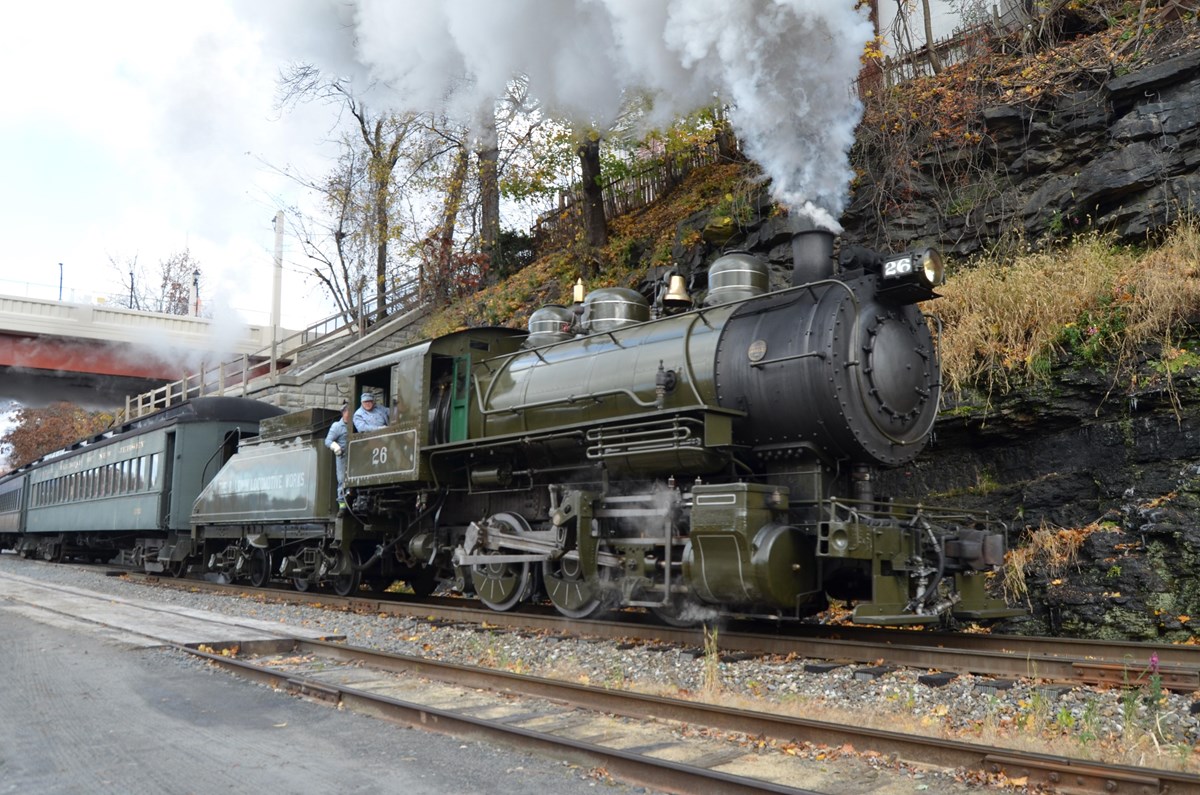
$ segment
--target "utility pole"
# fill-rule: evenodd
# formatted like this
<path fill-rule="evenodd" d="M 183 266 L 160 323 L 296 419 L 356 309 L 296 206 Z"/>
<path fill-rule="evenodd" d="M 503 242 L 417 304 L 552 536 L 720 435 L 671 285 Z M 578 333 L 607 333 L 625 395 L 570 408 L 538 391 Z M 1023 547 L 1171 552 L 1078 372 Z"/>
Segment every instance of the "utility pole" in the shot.
<path fill-rule="evenodd" d="M 131 268 L 130 273 L 130 288 L 129 309 L 135 309 L 134 276 L 134 272 Z"/>
<path fill-rule="evenodd" d="M 63 301 L 62 300 L 63 282 L 63 265 L 60 261 L 59 265 L 60 273 L 59 291 L 58 298 L 59 302 Z"/>
<path fill-rule="evenodd" d="M 281 316 L 281 291 L 283 252 L 284 213 L 280 209 L 274 216 L 275 246 L 272 300 L 271 322 L 272 330 L 271 336 L 272 340 L 271 346 L 272 350 L 270 371 L 273 379 L 275 374 L 278 342 Z"/>
<path fill-rule="evenodd" d="M 276 214 L 274 219 L 275 243 L 271 321 L 274 337 L 277 337 L 281 320 L 281 288 L 283 257 L 284 212 L 280 210 Z"/>

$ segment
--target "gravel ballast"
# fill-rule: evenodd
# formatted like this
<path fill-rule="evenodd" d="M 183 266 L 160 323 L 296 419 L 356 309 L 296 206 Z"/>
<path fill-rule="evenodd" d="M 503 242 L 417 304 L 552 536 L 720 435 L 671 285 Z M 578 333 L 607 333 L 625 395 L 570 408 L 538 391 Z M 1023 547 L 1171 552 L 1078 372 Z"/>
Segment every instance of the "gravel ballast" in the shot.
<path fill-rule="evenodd" d="M 1101 689 L 1059 686 L 1026 678 L 1008 684 L 964 674 L 936 687 L 918 681 L 927 671 L 896 669 L 872 676 L 870 666 L 845 665 L 822 673 L 806 671 L 804 659 L 727 657 L 666 644 L 643 644 L 433 623 L 413 618 L 354 613 L 308 605 L 294 605 L 135 583 L 97 571 L 28 561 L 0 554 L 0 571 L 127 597 L 289 624 L 346 636 L 347 644 L 470 665 L 479 665 L 604 687 L 625 688 L 672 697 L 693 697 L 730 706 L 944 737 L 984 744 L 1000 744 L 1109 762 L 1196 771 L 1200 724 L 1194 711 L 1200 708 L 1192 695 L 1162 692 L 1148 681 L 1137 687 Z M 936 773 L 919 773 L 913 791 L 940 791 Z M 797 753 L 830 754 L 831 748 L 799 747 Z"/>

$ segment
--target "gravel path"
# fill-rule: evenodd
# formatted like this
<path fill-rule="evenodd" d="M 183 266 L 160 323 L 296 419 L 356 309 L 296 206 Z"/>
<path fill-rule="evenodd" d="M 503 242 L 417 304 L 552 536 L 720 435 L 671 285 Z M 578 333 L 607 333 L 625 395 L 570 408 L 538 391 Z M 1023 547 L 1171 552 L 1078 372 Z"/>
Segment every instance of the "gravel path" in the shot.
<path fill-rule="evenodd" d="M 990 680 L 963 674 L 940 688 L 918 683 L 919 671 L 897 670 L 870 679 L 861 666 L 843 666 L 822 674 L 805 672 L 803 659 L 727 657 L 664 644 L 642 644 L 458 626 L 443 626 L 412 618 L 351 613 L 317 607 L 269 603 L 253 599 L 135 584 L 102 573 L 27 561 L 0 554 L 0 570 L 107 593 L 293 624 L 346 636 L 348 644 L 607 687 L 622 687 L 660 695 L 712 700 L 724 705 L 1028 749 L 1113 762 L 1200 772 L 1200 702 L 1189 695 L 1165 693 L 1148 681 L 1128 689 L 1069 688 L 1023 679 L 998 690 Z M 914 792 L 943 792 L 944 773 L 914 772 Z M 790 751 L 828 759 L 855 751 L 802 745 Z"/>

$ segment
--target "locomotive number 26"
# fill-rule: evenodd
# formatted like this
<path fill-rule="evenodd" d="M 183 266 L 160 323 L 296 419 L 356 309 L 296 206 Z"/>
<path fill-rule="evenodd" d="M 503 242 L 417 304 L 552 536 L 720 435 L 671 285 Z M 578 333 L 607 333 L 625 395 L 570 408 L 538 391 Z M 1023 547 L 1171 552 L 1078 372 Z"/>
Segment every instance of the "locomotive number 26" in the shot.
<path fill-rule="evenodd" d="M 907 275 L 913 273 L 913 261 L 911 257 L 905 257 L 885 262 L 883 268 L 883 274 L 884 278 L 895 278 Z"/>
<path fill-rule="evenodd" d="M 373 466 L 378 466 L 382 464 L 386 464 L 388 459 L 388 451 L 386 446 L 376 447 L 371 450 L 371 462 Z"/>

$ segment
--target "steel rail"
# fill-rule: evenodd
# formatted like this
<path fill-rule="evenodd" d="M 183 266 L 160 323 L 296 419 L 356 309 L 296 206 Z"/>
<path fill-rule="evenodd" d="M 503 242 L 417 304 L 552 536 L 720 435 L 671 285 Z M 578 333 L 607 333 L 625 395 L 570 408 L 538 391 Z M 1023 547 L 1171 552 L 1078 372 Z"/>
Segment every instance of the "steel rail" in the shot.
<path fill-rule="evenodd" d="M 501 741 L 544 753 L 569 757 L 573 762 L 601 767 L 618 778 L 644 786 L 680 793 L 718 793 L 722 795 L 752 795 L 756 793 L 779 793 L 787 795 L 822 795 L 816 792 L 757 779 L 750 779 L 695 766 L 486 719 L 448 709 L 406 701 L 341 685 L 300 677 L 211 652 L 177 645 L 180 650 L 198 656 L 248 679 L 367 714 L 392 720 L 414 727 L 458 736 Z M 375 666 L 381 653 L 342 647 L 333 655 L 335 647 L 319 649 L 322 654 L 344 660 L 364 661 Z M 438 670 L 426 661 L 409 658 L 422 664 L 409 669 L 411 673 L 428 677 Z M 455 678 L 452 670 L 439 670 L 445 680 L 463 686 L 466 682 Z M 314 651 L 300 640 L 290 651 L 304 653 Z M 398 655 L 383 655 L 390 658 L 388 670 L 397 670 Z M 278 644 L 269 644 L 265 647 L 275 653 L 283 651 Z M 242 652 L 255 644 L 242 644 Z"/>
<path fill-rule="evenodd" d="M 1027 678 L 1129 687 L 1145 685 L 1156 674 L 1163 688 L 1184 692 L 1200 690 L 1200 651 L 1199 647 L 984 634 L 939 633 L 844 626 L 839 627 L 772 624 L 772 632 L 740 631 L 762 626 L 762 622 L 743 621 L 726 623 L 719 634 L 720 651 L 765 655 L 792 655 L 852 664 L 876 663 L 881 657 L 891 664 L 912 668 L 1008 678 Z M 641 613 L 628 613 L 629 620 L 566 620 L 552 609 L 499 612 L 476 606 L 472 600 L 449 598 L 423 600 L 305 593 L 185 580 L 159 579 L 152 575 L 139 575 L 138 579 L 282 600 L 291 603 L 336 606 L 360 611 L 510 629 L 568 632 L 612 639 L 670 643 L 704 648 L 704 628 L 670 628 L 644 619 Z"/>
<path fill-rule="evenodd" d="M 873 750 L 909 761 L 1017 778 L 1028 777 L 1029 783 L 1056 787 L 1063 791 L 1147 795 L 1151 793 L 1200 793 L 1200 776 L 978 745 L 964 742 L 831 723 L 590 686 L 319 641 L 298 640 L 288 649 L 275 642 L 241 644 L 240 653 L 304 654 L 496 692 L 560 701 L 582 708 L 634 718 L 673 721 L 788 742 L 802 741 L 832 747 L 849 744 L 860 750 Z M 207 653 L 185 647 L 191 653 L 270 684 L 365 710 L 394 709 L 403 721 L 456 733 L 463 731 L 509 732 L 519 727 L 503 726 L 444 710 L 402 702 L 339 685 L 301 678 L 220 655 L 220 648 Z M 644 784 L 687 792 L 720 792 L 717 783 L 726 783 L 727 774 L 721 774 L 702 790 L 693 788 L 704 779 L 685 780 L 674 776 L 714 775 L 703 768 L 670 768 L 667 779 L 650 778 L 641 767 L 647 758 L 569 739 L 565 747 L 599 760 L 610 770 Z M 564 740 L 518 728 L 517 737 L 544 748 L 552 748 Z M 750 789 L 733 791 L 798 792 L 756 780 Z"/>

